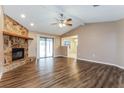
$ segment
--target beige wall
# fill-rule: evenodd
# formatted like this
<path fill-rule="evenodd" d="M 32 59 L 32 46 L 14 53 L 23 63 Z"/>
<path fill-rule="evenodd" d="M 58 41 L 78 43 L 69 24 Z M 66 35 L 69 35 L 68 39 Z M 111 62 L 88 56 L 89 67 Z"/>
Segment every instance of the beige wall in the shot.
<path fill-rule="evenodd" d="M 35 33 L 30 32 L 28 33 L 29 37 L 32 37 L 33 39 L 34 40 L 29 40 L 28 45 L 29 45 L 28 50 L 28 56 L 31 57 L 32 56 L 37 57 L 37 34 Z"/>
<path fill-rule="evenodd" d="M 118 21 L 117 22 L 118 27 L 117 34 L 117 46 L 118 44 L 117 49 L 117 63 L 122 66 L 124 67 L 124 20 L 120 20 Z"/>
<path fill-rule="evenodd" d="M 78 35 L 78 58 L 83 59 L 91 60 L 96 61 L 100 61 L 105 63 L 109 63 L 116 64 L 116 44 L 117 46 L 116 41 L 116 31 L 114 27 L 115 27 L 114 24 L 110 23 L 101 23 L 97 24 L 98 23 L 94 24 L 90 24 L 84 27 L 83 26 L 79 34 Z"/>
<path fill-rule="evenodd" d="M 60 55 L 61 55 L 60 49 L 61 43 L 61 38 L 59 37 L 55 37 L 54 40 L 54 57 L 56 57 Z"/>
<path fill-rule="evenodd" d="M 0 7 L 0 78 L 1 76 L 2 70 L 2 66 L 3 64 L 2 63 L 4 62 L 3 51 L 3 31 L 2 33 L 3 27 L 3 13 L 1 5 Z"/>
<path fill-rule="evenodd" d="M 74 36 L 78 34 L 79 34 L 80 30 L 81 32 L 82 26 L 80 26 L 76 28 L 62 35 L 61 34 L 61 38 L 67 37 Z"/>
<path fill-rule="evenodd" d="M 78 35 L 78 48 L 77 53 L 78 57 L 76 58 L 82 59 L 95 61 L 100 62 L 106 63 L 113 64 L 117 65 L 122 66 L 124 67 L 123 61 L 124 63 L 124 56 L 123 58 L 124 52 L 124 42 L 123 44 L 124 38 L 124 30 L 123 32 L 124 27 L 122 23 L 119 24 L 118 24 L 115 22 L 102 22 L 104 23 L 100 23 L 88 24 L 84 26 L 78 28 L 80 29 L 76 29 L 69 32 L 61 36 L 64 37 L 65 37 L 73 35 Z M 122 25 L 121 28 L 120 26 L 119 28 L 120 24 Z"/>
<path fill-rule="evenodd" d="M 34 56 L 38 58 L 39 58 L 39 51 L 38 53 L 39 49 L 39 45 L 37 44 L 39 44 L 39 40 L 40 36 L 47 37 L 55 38 L 54 39 L 54 57 L 60 55 L 60 50 L 59 52 L 60 46 L 60 37 L 58 36 L 50 35 L 42 33 L 29 32 L 29 37 L 31 37 L 35 40 L 30 41 L 29 44 L 29 56 Z"/>
<path fill-rule="evenodd" d="M 65 46 L 60 46 L 58 50 L 59 50 L 59 55 L 58 56 L 68 57 L 67 56 L 68 54 L 67 53 L 68 49 L 67 51 L 68 48 Z"/>

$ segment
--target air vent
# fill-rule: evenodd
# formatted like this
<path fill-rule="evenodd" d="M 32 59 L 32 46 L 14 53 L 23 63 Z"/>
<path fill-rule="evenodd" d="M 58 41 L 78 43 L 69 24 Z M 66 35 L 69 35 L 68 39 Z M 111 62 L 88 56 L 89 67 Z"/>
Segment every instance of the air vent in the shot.
<path fill-rule="evenodd" d="M 93 5 L 93 7 L 97 7 L 101 5 Z"/>

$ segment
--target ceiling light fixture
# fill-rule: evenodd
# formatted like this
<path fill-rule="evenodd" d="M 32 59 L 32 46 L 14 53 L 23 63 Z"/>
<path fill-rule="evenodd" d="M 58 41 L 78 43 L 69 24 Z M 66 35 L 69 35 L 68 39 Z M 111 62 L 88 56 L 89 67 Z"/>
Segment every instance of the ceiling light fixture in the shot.
<path fill-rule="evenodd" d="M 67 25 L 63 23 L 59 23 L 59 27 L 61 28 L 66 26 Z"/>
<path fill-rule="evenodd" d="M 34 23 L 30 23 L 31 26 L 34 26 Z"/>
<path fill-rule="evenodd" d="M 59 23 L 59 27 L 62 28 L 63 26 L 63 24 L 61 23 Z"/>
<path fill-rule="evenodd" d="M 63 27 L 65 27 L 67 25 L 63 23 Z"/>
<path fill-rule="evenodd" d="M 26 15 L 25 14 L 21 14 L 20 16 L 22 19 L 26 18 Z"/>

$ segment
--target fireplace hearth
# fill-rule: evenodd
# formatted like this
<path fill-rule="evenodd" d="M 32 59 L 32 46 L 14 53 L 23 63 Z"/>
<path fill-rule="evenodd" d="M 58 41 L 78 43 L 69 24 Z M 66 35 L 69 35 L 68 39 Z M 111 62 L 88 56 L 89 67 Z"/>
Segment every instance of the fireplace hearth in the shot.
<path fill-rule="evenodd" d="M 22 59 L 24 58 L 24 48 L 12 48 L 12 61 Z"/>

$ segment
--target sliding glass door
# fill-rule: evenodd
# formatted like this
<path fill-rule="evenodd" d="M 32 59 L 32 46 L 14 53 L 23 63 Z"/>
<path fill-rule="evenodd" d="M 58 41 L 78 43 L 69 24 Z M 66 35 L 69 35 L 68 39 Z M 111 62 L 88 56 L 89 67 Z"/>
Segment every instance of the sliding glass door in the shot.
<path fill-rule="evenodd" d="M 40 58 L 51 57 L 53 56 L 53 39 L 51 38 L 41 37 L 40 40 Z"/>
<path fill-rule="evenodd" d="M 46 52 L 45 54 L 46 50 L 45 52 L 46 48 L 46 43 L 45 38 L 40 38 L 40 57 L 42 58 L 46 56 Z"/>
<path fill-rule="evenodd" d="M 53 39 L 50 39 L 46 38 L 46 57 L 52 57 L 53 55 Z"/>

